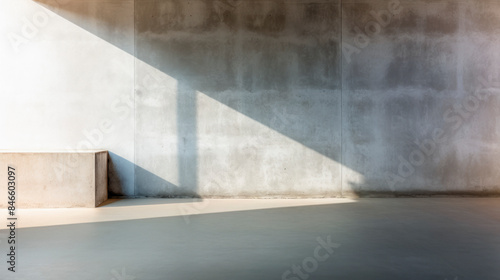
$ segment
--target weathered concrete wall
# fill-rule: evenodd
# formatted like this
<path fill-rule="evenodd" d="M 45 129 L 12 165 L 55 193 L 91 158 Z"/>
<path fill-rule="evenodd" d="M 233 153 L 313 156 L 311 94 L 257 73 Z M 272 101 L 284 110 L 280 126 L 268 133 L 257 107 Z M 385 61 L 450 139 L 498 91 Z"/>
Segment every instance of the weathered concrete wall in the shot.
<path fill-rule="evenodd" d="M 401 1 L 400 8 L 382 23 L 380 29 L 371 28 L 369 21 L 375 20 L 371 11 L 387 13 L 391 8 L 388 1 L 346 1 L 343 5 L 343 42 L 347 48 L 357 47 L 350 60 L 344 60 L 343 68 L 343 152 L 344 158 L 343 165 L 355 170 L 357 174 L 343 172 L 343 190 L 355 192 L 491 192 L 500 190 L 499 153 L 498 99 L 499 57 L 497 51 L 500 37 L 496 27 L 500 19 L 500 1 L 432 1 Z"/>
<path fill-rule="evenodd" d="M 137 80 L 142 80 L 150 67 L 157 69 L 164 78 L 155 89 L 140 88 L 136 97 L 136 187 L 139 195 L 169 195 L 268 196 L 279 195 L 302 196 L 330 196 L 340 194 L 341 94 L 339 35 L 340 31 L 340 7 L 338 2 L 312 3 L 301 1 L 160 1 L 136 0 L 136 58 L 141 61 L 136 68 Z M 150 172 L 161 178 L 152 181 Z"/>
<path fill-rule="evenodd" d="M 12 136 L 0 138 L 0 148 L 45 149 L 82 146 L 81 140 L 110 151 L 112 178 L 110 184 L 111 194 L 157 196 L 197 195 L 204 196 L 331 196 L 343 194 L 402 192 L 419 193 L 438 192 L 500 192 L 500 173 L 496 163 L 499 152 L 498 105 L 498 61 L 500 1 L 431 1 L 360 0 L 328 1 L 296 0 L 194 0 L 36 0 L 0 2 L 2 42 L 1 61 L 5 61 L 0 77 L 6 86 L 2 94 L 2 129 L 15 132 Z M 7 34 L 22 34 L 27 24 L 24 17 L 32 21 L 38 11 L 54 11 L 46 25 L 14 51 Z"/>

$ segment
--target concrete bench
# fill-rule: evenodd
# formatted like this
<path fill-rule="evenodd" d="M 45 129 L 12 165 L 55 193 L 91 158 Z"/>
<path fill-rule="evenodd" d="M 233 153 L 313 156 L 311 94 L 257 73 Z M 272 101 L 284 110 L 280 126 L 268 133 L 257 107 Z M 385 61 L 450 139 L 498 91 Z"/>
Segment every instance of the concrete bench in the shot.
<path fill-rule="evenodd" d="M 0 206 L 5 209 L 8 205 L 9 166 L 15 169 L 15 175 L 9 179 L 15 179 L 16 195 L 16 208 L 64 208 L 81 207 L 94 208 L 107 200 L 107 183 L 108 179 L 107 170 L 108 151 L 98 151 L 82 151 L 30 152 L 0 151 Z"/>

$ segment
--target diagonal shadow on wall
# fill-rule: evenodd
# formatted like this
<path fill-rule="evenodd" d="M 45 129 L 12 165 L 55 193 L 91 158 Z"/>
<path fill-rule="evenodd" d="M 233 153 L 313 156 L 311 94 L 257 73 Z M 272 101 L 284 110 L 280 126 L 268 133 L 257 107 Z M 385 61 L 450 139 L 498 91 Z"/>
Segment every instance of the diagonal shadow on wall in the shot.
<path fill-rule="evenodd" d="M 170 172 L 172 168 L 162 168 L 161 164 L 168 153 L 158 157 L 153 149 L 147 157 L 157 157 L 157 161 L 151 166 L 148 158 L 140 159 L 141 155 L 147 154 L 146 147 L 150 146 L 150 135 L 142 139 L 143 128 L 149 131 L 157 131 L 156 137 L 161 138 L 165 133 L 162 122 L 157 125 L 141 124 L 142 114 L 152 110 L 146 106 L 141 106 L 142 96 L 152 96 L 156 94 L 142 88 L 136 92 L 136 195 L 157 196 L 180 195 L 196 195 L 200 183 L 198 179 L 199 159 L 197 113 L 196 94 L 201 93 L 250 118 L 328 159 L 341 164 L 341 87 L 339 35 L 340 31 L 340 10 L 338 1 L 328 1 L 320 3 L 308 3 L 294 2 L 288 5 L 283 1 L 244 2 L 218 1 L 127 1 L 134 4 L 134 27 L 129 20 L 119 15 L 130 13 L 122 1 L 106 1 L 106 5 L 96 1 L 65 1 L 61 4 L 48 0 L 36 0 L 40 4 L 80 27 L 134 56 L 142 62 L 176 80 L 177 90 L 176 135 L 177 150 L 170 153 L 178 157 L 176 164 L 178 173 L 176 182 L 160 181 L 164 176 L 157 171 Z M 317 195 L 334 195 L 340 193 L 340 164 L 326 187 L 317 191 Z M 234 127 L 235 133 L 243 137 L 254 137 L 254 131 L 246 131 L 242 128 Z M 308 162 L 298 162 L 299 154 L 291 154 L 295 164 L 300 164 L 299 169 L 307 169 Z M 144 77 L 136 68 L 136 83 Z M 159 115 L 166 123 L 168 117 Z M 214 123 L 220 127 L 228 124 Z M 173 100 L 162 100 L 167 103 Z"/>

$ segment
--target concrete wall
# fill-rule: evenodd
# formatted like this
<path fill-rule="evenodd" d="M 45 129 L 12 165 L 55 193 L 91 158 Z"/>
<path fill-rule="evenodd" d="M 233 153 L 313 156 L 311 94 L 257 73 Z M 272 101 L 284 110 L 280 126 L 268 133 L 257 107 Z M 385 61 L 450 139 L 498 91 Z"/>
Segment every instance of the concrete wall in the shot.
<path fill-rule="evenodd" d="M 24 149 L 97 148 L 110 150 L 110 190 L 112 195 L 143 196 L 335 196 L 340 194 L 458 192 L 490 193 L 500 191 L 500 170 L 497 166 L 499 133 L 497 49 L 499 43 L 500 1 L 406 1 L 218 0 L 4 0 L 0 4 L 1 61 L 0 78 L 3 85 L 0 122 L 2 133 L 10 131 L 10 136 L 0 138 L 1 149 Z"/>
<path fill-rule="evenodd" d="M 330 35 L 340 32 L 340 12 L 338 2 L 332 1 L 310 7 L 302 1 L 244 1 L 237 2 L 209 1 L 146 1 L 136 1 L 136 58 L 142 62 L 137 64 L 136 77 L 140 81 L 150 67 L 160 71 L 165 78 L 160 84 L 161 89 L 140 89 L 136 96 L 136 164 L 141 168 L 136 170 L 136 191 L 141 195 L 191 194 L 233 196 L 270 196 L 274 195 L 309 196 L 335 195 L 340 193 L 341 105 L 341 85 L 339 40 Z M 162 180 L 150 180 L 150 173 L 160 176 Z"/>
<path fill-rule="evenodd" d="M 343 63 L 343 165 L 355 170 L 356 175 L 348 171 L 343 173 L 343 190 L 355 192 L 377 191 L 420 192 L 497 192 L 500 188 L 499 157 L 500 127 L 498 122 L 499 56 L 495 50 L 500 46 L 498 29 L 494 28 L 500 19 L 500 1 L 432 1 L 401 1 L 401 11 L 374 35 L 370 26 L 370 11 L 390 11 L 386 1 L 350 1 L 343 4 L 343 42 L 357 48 L 350 61 Z M 362 39 L 359 34 L 360 29 L 371 36 Z"/>

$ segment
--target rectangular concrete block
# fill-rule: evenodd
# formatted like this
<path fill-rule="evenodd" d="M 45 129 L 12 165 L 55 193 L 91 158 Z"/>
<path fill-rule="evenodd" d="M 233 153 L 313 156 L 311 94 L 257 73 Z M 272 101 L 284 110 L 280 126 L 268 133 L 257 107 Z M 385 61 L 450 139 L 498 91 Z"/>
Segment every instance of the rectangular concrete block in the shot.
<path fill-rule="evenodd" d="M 8 207 L 8 182 L 14 179 L 16 188 L 16 208 L 68 208 L 79 207 L 94 208 L 108 199 L 108 174 L 107 169 L 108 151 L 100 151 L 52 152 L 24 152 L 0 151 L 0 180 L 1 184 L 0 205 L 3 209 Z M 9 170 L 15 172 L 9 174 Z"/>

